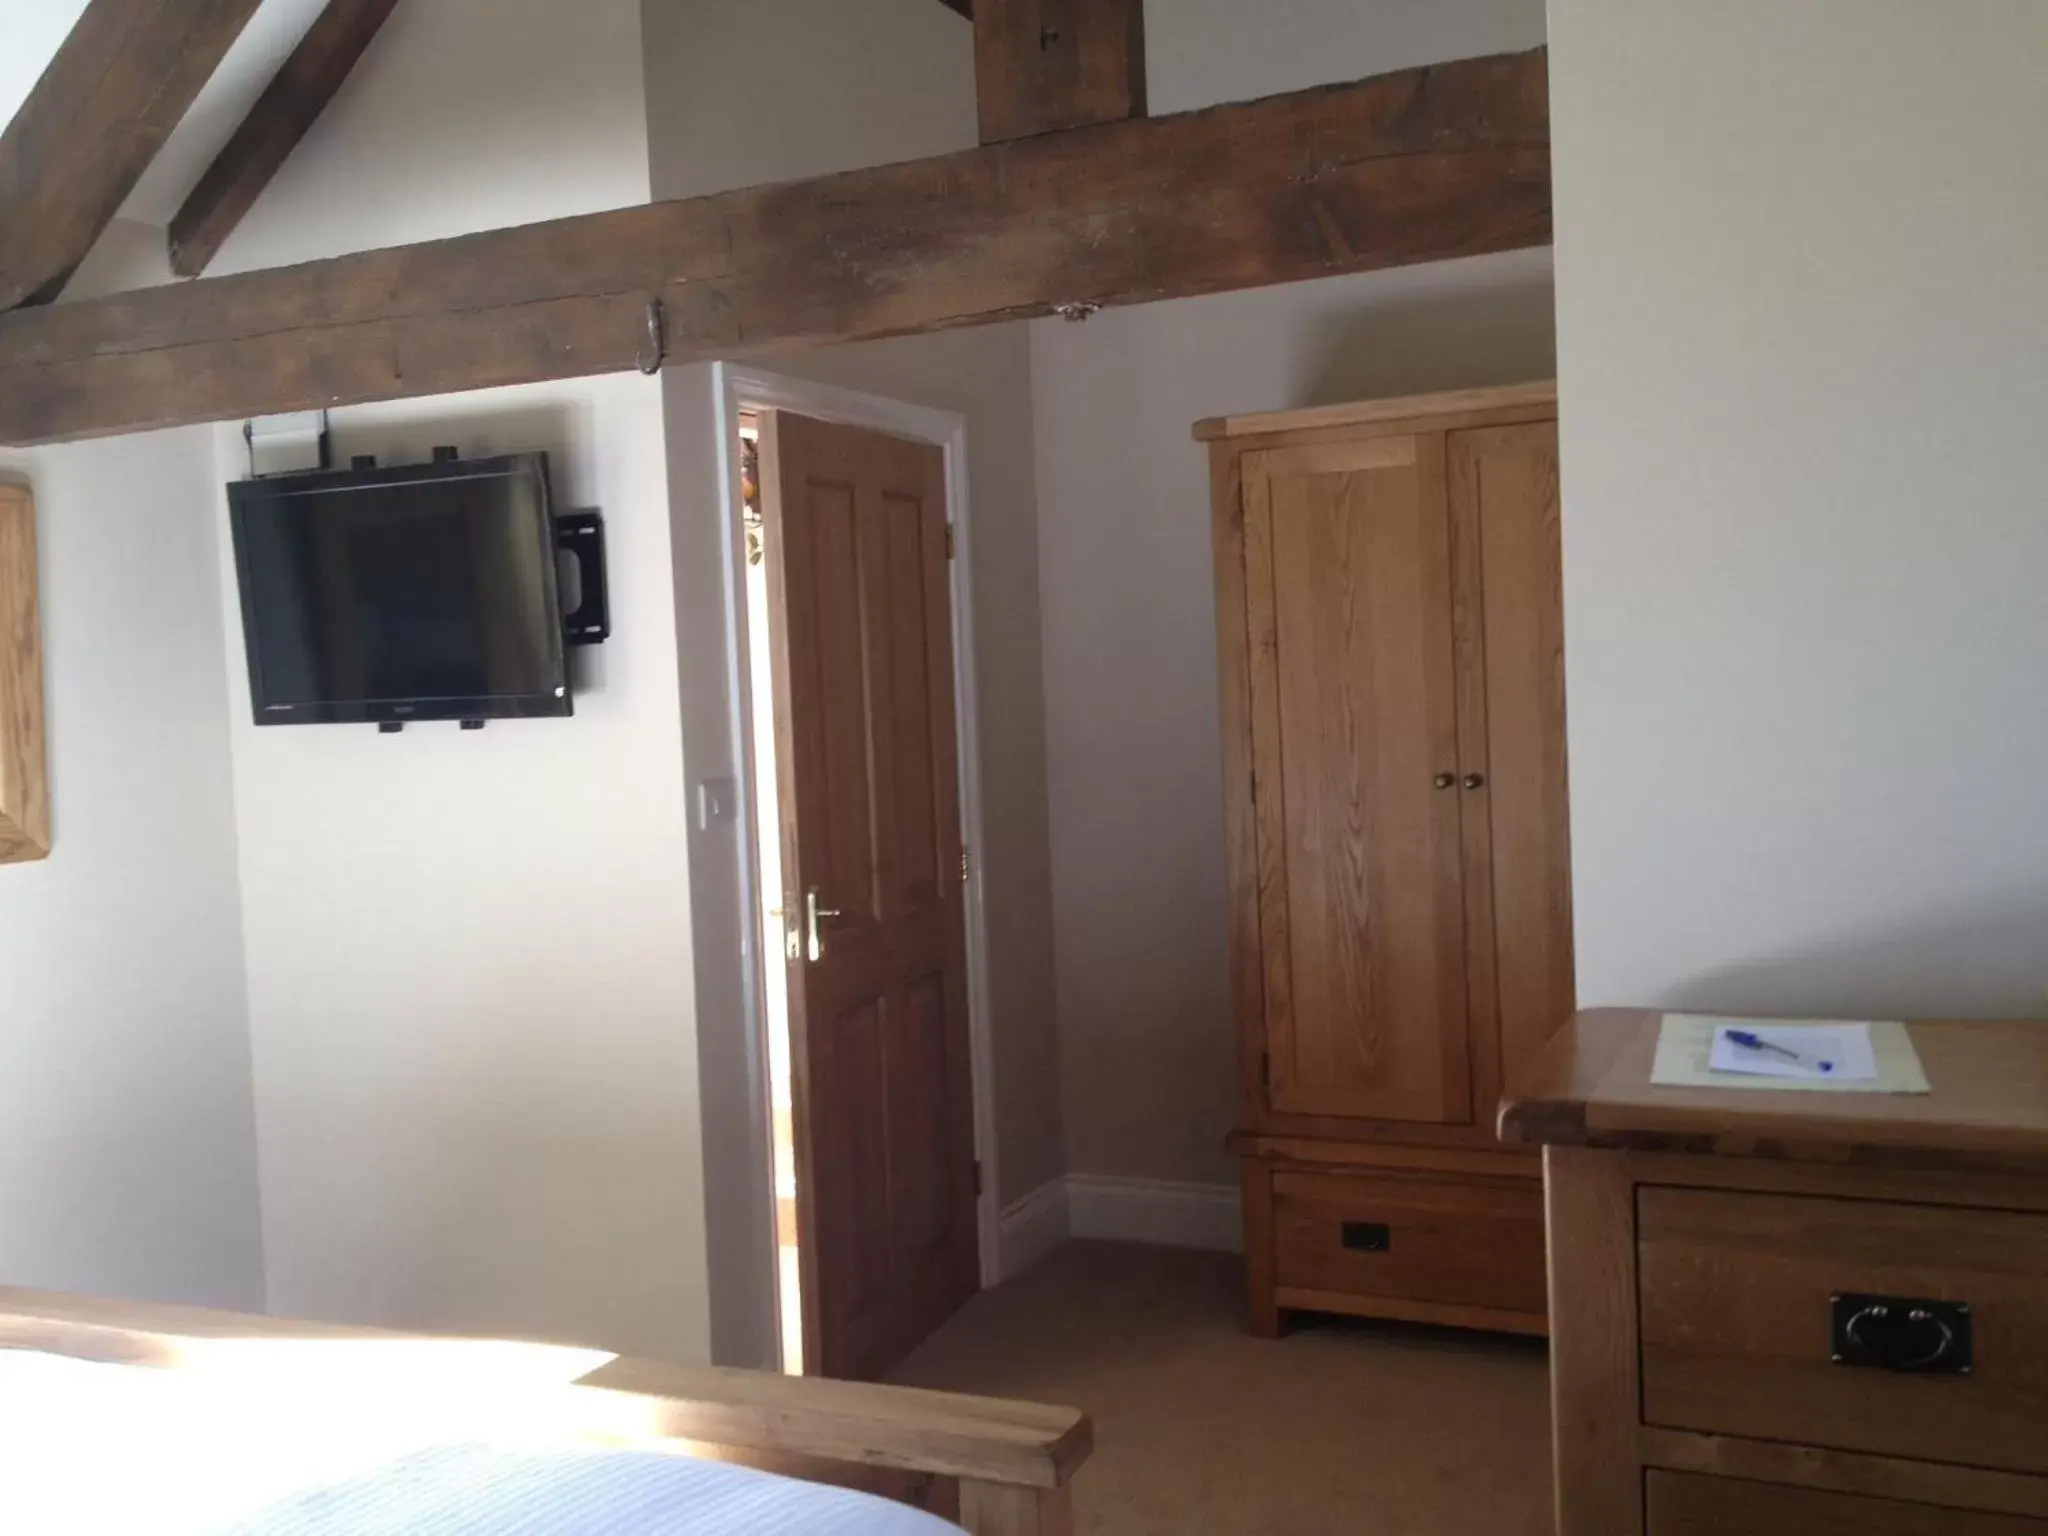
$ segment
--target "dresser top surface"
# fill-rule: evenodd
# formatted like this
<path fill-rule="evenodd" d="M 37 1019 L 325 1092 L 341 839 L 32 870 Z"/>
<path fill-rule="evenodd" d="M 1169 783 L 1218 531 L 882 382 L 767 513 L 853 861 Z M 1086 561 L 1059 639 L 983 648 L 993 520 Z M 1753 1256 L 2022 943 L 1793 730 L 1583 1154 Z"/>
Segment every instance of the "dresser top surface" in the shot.
<path fill-rule="evenodd" d="M 1663 1015 L 1651 1010 L 1599 1009 L 1580 1012 L 1510 1083 L 1499 1114 L 1499 1136 L 1508 1143 L 1615 1147 L 1763 1157 L 1787 1151 L 1893 1166 L 1998 1166 L 2048 1173 L 2048 1023 L 2027 1021 L 1918 1021 L 1906 1025 L 1932 1090 L 1924 1095 L 1764 1091 L 1655 1085 L 1649 1082 Z"/>

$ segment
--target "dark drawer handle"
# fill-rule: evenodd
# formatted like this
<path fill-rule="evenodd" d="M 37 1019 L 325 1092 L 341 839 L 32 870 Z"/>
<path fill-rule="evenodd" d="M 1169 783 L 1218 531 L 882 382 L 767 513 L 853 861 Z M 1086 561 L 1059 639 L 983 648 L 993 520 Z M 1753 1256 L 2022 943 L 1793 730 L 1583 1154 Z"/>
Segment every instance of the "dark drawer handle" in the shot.
<path fill-rule="evenodd" d="M 1353 1221 L 1344 1221 L 1340 1227 L 1340 1242 L 1346 1250 L 1370 1253 L 1385 1253 L 1391 1250 L 1391 1231 L 1388 1224 Z"/>
<path fill-rule="evenodd" d="M 1847 1366 L 1919 1374 L 1972 1374 L 1973 1365 L 1971 1310 L 1967 1304 L 1926 1299 L 1854 1294 L 1833 1296 L 1833 1362 Z"/>

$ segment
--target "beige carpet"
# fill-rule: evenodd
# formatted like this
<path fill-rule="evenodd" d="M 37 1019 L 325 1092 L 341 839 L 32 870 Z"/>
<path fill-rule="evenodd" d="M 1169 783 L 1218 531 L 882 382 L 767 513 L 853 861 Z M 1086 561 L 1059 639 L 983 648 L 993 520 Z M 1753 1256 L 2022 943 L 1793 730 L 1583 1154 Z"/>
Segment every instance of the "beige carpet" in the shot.
<path fill-rule="evenodd" d="M 977 1298 L 905 1363 L 896 1379 L 918 1385 L 1074 1404 L 1094 1415 L 1097 1447 L 1074 1483 L 1078 1533 L 1093 1536 L 1549 1536 L 1547 1361 L 1539 1343 L 1389 1325 L 1319 1322 L 1278 1342 L 1254 1340 L 1241 1331 L 1241 1264 L 1228 1256 L 1122 1245 L 1075 1242 L 1023 1276 Z"/>

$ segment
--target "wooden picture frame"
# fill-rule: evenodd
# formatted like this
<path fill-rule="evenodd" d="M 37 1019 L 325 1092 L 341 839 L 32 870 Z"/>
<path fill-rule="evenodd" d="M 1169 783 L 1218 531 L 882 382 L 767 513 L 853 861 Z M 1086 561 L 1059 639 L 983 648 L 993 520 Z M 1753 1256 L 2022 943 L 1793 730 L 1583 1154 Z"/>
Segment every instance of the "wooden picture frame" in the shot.
<path fill-rule="evenodd" d="M 52 846 L 48 793 L 33 497 L 25 486 L 0 484 L 0 864 L 28 862 L 47 858 Z"/>

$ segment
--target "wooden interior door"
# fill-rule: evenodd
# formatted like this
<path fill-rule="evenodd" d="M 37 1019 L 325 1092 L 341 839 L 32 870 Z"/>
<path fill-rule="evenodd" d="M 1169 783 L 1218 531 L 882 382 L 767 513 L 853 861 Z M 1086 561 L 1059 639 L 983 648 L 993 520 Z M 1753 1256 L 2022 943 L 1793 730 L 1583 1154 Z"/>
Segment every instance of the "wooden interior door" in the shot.
<path fill-rule="evenodd" d="M 1452 564 L 1445 496 L 1445 437 L 1434 433 L 1251 451 L 1243 462 L 1246 605 L 1264 1006 L 1266 1100 L 1274 1113 L 1458 1124 L 1472 1119 L 1460 855 L 1456 684 L 1452 643 Z"/>
<path fill-rule="evenodd" d="M 816 1374 L 870 1379 L 883 1373 L 974 1293 L 979 1276 L 944 464 L 939 448 L 776 411 L 761 417 L 761 467 L 777 736 L 806 1370 Z"/>
<path fill-rule="evenodd" d="M 1555 421 L 1456 431 L 1449 436 L 1449 482 L 1458 591 L 1461 777 L 1482 781 L 1462 796 L 1473 1028 L 1479 1056 L 1477 1090 L 1482 1107 L 1498 1103 L 1505 1079 L 1569 1019 L 1576 1002 L 1571 899 L 1558 454 Z"/>

